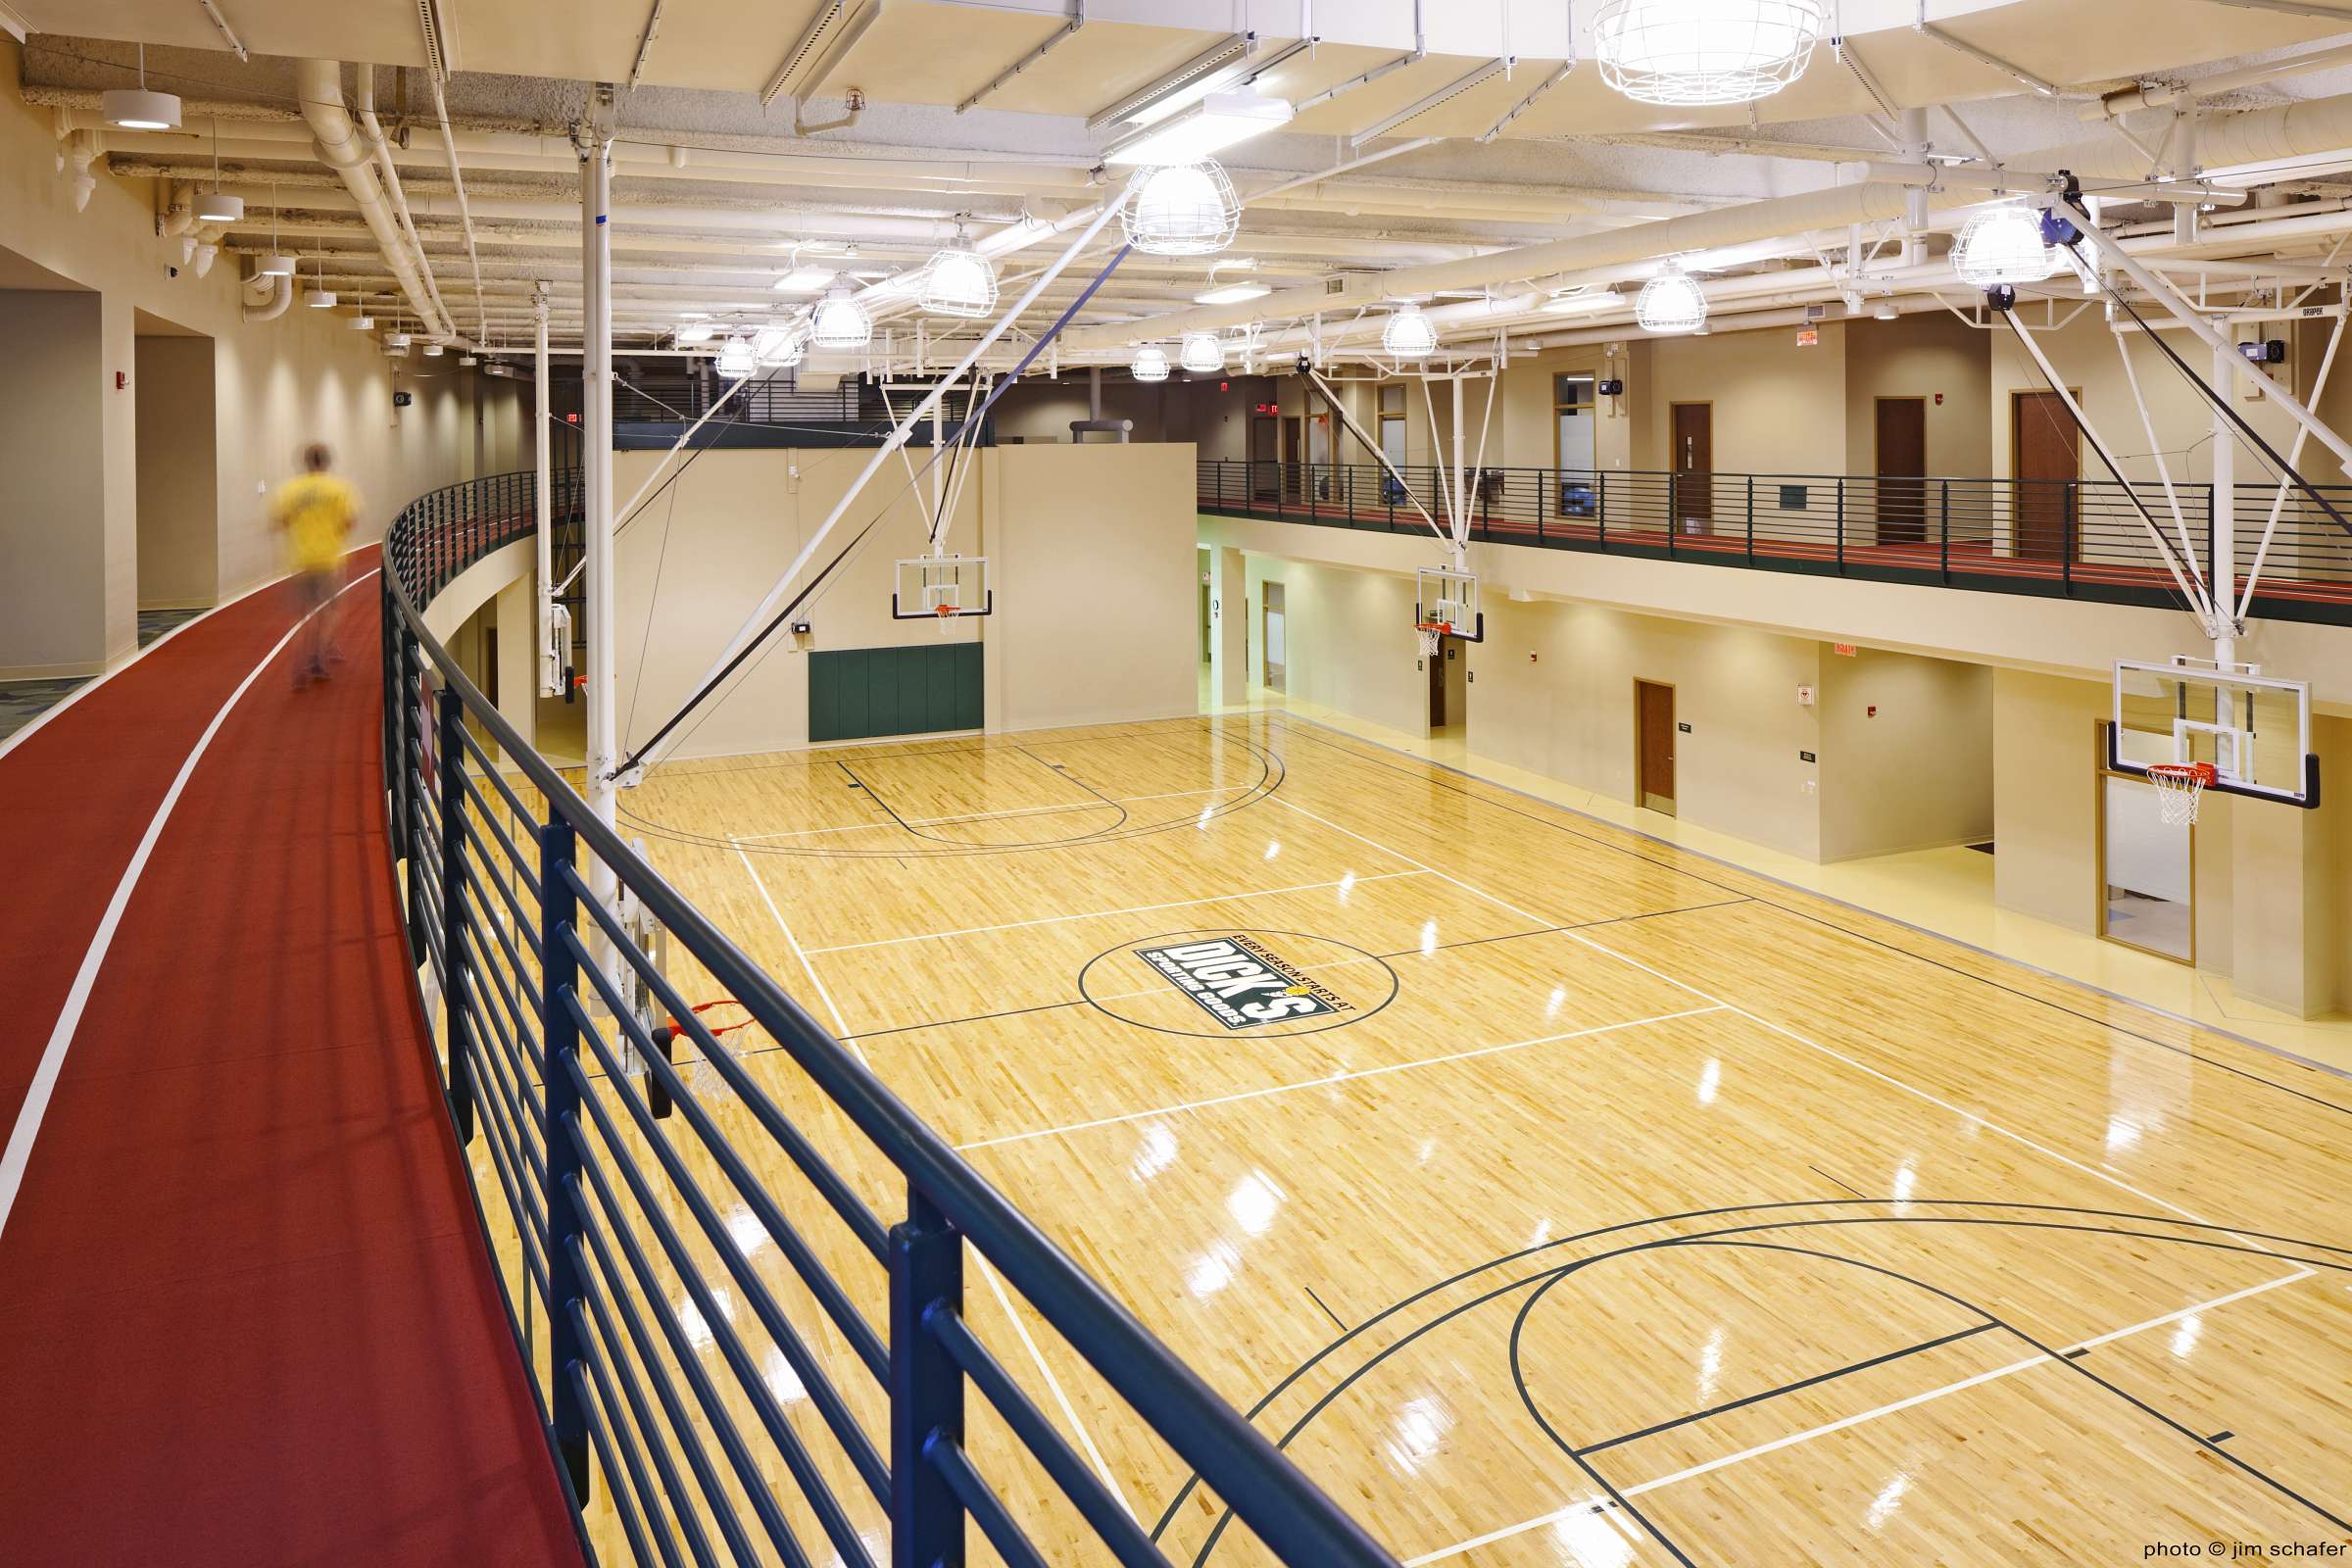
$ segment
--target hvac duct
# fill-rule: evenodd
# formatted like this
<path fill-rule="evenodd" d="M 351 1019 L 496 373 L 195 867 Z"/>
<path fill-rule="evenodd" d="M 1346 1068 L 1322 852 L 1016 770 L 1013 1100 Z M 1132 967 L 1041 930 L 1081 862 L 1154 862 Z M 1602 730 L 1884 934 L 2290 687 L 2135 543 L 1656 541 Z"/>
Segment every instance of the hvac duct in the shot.
<path fill-rule="evenodd" d="M 296 62 L 297 90 L 306 120 L 313 129 L 318 156 L 337 172 L 375 239 L 379 250 L 407 300 L 433 336 L 447 338 L 455 335 L 420 272 L 377 176 L 370 152 L 347 111 L 342 91 L 340 62 L 303 59 Z"/>

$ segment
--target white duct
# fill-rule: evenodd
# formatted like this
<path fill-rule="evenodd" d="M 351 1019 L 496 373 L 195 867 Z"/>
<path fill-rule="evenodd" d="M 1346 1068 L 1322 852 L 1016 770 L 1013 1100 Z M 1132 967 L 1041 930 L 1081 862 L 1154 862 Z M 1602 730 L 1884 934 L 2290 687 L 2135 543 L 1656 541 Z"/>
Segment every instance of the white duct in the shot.
<path fill-rule="evenodd" d="M 451 318 L 439 291 L 415 224 L 397 170 L 392 149 L 374 110 L 374 67 L 364 64 L 357 69 L 355 98 L 359 121 L 373 152 L 383 184 L 415 262 L 420 271 L 438 317 L 446 320 Z"/>
<path fill-rule="evenodd" d="M 406 300 L 433 337 L 448 340 L 456 336 L 413 258 L 374 169 L 372 157 L 347 112 L 342 92 L 340 62 L 302 59 L 295 63 L 297 89 L 305 119 L 313 128 L 318 156 L 337 172 L 369 228 Z"/>
<path fill-rule="evenodd" d="M 240 300 L 240 318 L 248 324 L 272 320 L 285 314 L 293 299 L 293 280 L 291 276 L 279 275 L 274 277 L 254 278 L 245 280 L 249 290 L 259 283 L 270 284 L 266 304 L 257 304 L 251 300 Z"/>

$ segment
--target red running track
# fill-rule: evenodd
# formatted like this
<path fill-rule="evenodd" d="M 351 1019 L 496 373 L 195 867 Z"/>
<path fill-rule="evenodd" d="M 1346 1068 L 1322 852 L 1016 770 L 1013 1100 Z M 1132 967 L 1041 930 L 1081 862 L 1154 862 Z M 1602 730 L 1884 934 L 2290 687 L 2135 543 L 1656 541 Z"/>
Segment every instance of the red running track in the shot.
<path fill-rule="evenodd" d="M 0 1564 L 578 1564 L 581 1554 L 501 1303 L 411 988 L 382 823 L 376 596 L 371 578 L 336 605 L 337 678 L 297 692 L 281 653 L 229 711 L 168 819 L 121 916 L 42 1114 L 0 1245 Z M 26 1092 L 117 883 L 197 737 L 295 621 L 292 592 L 278 584 L 191 624 L 0 757 L 0 958 L 17 1026 L 0 1036 L 0 1123 L 23 1134 Z"/>

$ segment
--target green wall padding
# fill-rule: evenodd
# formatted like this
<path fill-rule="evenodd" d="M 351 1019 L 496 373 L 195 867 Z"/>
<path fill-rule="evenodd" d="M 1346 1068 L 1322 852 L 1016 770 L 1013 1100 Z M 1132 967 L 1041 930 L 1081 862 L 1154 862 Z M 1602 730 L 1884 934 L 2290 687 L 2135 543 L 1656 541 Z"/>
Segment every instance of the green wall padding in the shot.
<path fill-rule="evenodd" d="M 976 641 L 817 652 L 808 657 L 809 740 L 816 742 L 984 728 L 982 645 Z"/>

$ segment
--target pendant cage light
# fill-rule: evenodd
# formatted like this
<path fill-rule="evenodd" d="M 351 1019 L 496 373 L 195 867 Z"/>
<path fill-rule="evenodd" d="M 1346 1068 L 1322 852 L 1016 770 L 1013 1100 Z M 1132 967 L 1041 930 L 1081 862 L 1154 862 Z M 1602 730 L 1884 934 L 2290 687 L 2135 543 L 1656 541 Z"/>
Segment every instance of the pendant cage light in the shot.
<path fill-rule="evenodd" d="M 1131 374 L 1138 382 L 1161 382 L 1167 380 L 1170 372 L 1169 362 L 1165 351 L 1156 345 L 1146 344 L 1137 350 L 1131 364 Z"/>
<path fill-rule="evenodd" d="M 1594 48 L 1603 80 L 1636 102 L 1667 106 L 1720 106 L 1751 102 L 1776 94 L 1802 75 L 1828 26 L 1826 0 L 1604 0 L 1593 25 Z"/>
<path fill-rule="evenodd" d="M 1210 374 L 1222 371 L 1225 367 L 1223 342 L 1215 332 L 1203 330 L 1185 333 L 1181 339 L 1179 362 L 1185 370 L 1196 373 Z"/>
<path fill-rule="evenodd" d="M 1645 283 L 1636 299 L 1636 318 L 1642 329 L 1657 334 L 1686 334 L 1697 331 L 1706 321 L 1709 306 L 1700 285 L 1677 265 L 1672 265 Z"/>
<path fill-rule="evenodd" d="M 1434 351 L 1437 343 L 1437 329 L 1417 303 L 1407 301 L 1388 316 L 1382 330 L 1383 351 L 1395 359 L 1415 361 L 1425 359 Z"/>
<path fill-rule="evenodd" d="M 846 284 L 836 283 L 816 307 L 811 318 L 808 342 L 822 351 L 856 351 L 866 347 L 872 336 L 872 322 L 864 308 L 855 299 Z"/>
<path fill-rule="evenodd" d="M 142 42 L 137 49 L 139 87 L 109 89 L 101 94 L 101 112 L 110 124 L 124 129 L 154 131 L 178 129 L 181 122 L 181 101 L 176 95 L 148 90 L 144 68 L 144 47 Z"/>
<path fill-rule="evenodd" d="M 714 364 L 714 368 L 719 375 L 731 380 L 740 380 L 749 376 L 755 368 L 755 361 L 749 344 L 739 335 L 730 335 L 723 344 Z"/>
<path fill-rule="evenodd" d="M 1141 169 L 1130 181 L 1119 210 L 1127 244 L 1146 254 L 1171 256 L 1207 254 L 1228 248 L 1238 231 L 1240 213 L 1239 197 L 1221 165 L 1211 158 L 1193 163 Z"/>
<path fill-rule="evenodd" d="M 772 323 L 756 331 L 750 341 L 750 349 L 757 366 L 773 369 L 791 368 L 801 363 L 805 352 L 805 342 L 801 332 L 789 323 Z"/>
<path fill-rule="evenodd" d="M 2044 238 L 2039 213 L 2028 206 L 2013 204 L 1984 209 L 1972 217 L 1963 228 L 1951 256 L 1955 271 L 1963 282 L 1980 288 L 2036 282 L 2051 276 L 2061 265 L 2058 251 Z"/>
<path fill-rule="evenodd" d="M 989 260 L 979 255 L 965 239 L 959 221 L 955 243 L 935 254 L 926 269 L 919 307 L 927 314 L 960 318 L 990 317 L 996 307 L 999 291 L 997 273 Z"/>
<path fill-rule="evenodd" d="M 220 191 L 218 122 L 216 117 L 213 123 L 214 189 L 196 194 L 193 207 L 195 221 L 202 224 L 224 224 L 240 221 L 244 214 L 244 203 L 241 197 L 225 194 Z"/>

